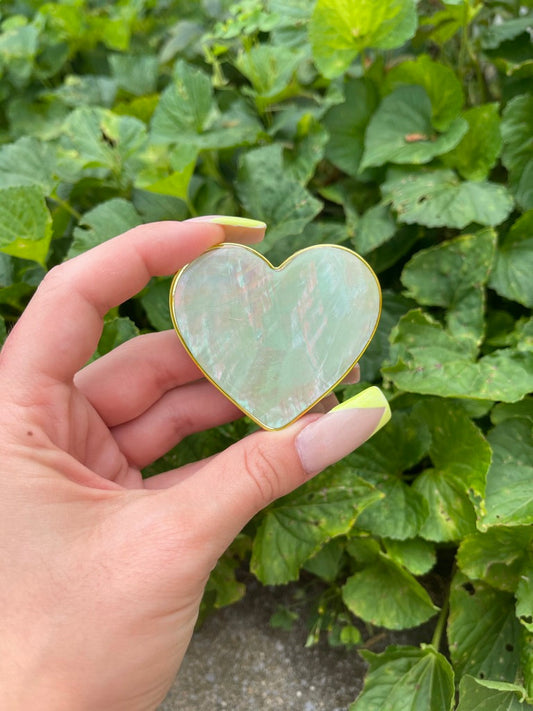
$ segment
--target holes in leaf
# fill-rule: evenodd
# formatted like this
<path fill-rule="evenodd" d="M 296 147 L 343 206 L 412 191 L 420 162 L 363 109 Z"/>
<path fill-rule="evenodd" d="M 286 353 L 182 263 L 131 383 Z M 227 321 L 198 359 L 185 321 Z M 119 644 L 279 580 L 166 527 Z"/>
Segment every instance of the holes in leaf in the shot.
<path fill-rule="evenodd" d="M 479 678 L 482 679 L 486 678 L 485 677 L 485 674 L 482 672 L 479 673 Z"/>
<path fill-rule="evenodd" d="M 473 584 L 469 582 L 467 582 L 462 584 L 463 589 L 470 595 L 474 595 L 476 591 L 475 592 L 475 588 Z"/>
<path fill-rule="evenodd" d="M 521 621 L 522 621 L 526 624 L 532 624 L 533 622 L 533 616 L 531 615 L 522 615 L 523 616 L 520 616 Z"/>
<path fill-rule="evenodd" d="M 515 651 L 514 650 L 514 646 L 512 644 L 508 643 L 505 646 L 506 651 L 511 652 Z"/>

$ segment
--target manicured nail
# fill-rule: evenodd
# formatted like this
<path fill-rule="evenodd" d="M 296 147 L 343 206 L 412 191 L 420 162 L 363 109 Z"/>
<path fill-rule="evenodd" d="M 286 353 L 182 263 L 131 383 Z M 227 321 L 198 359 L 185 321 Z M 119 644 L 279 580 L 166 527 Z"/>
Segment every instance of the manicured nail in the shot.
<path fill-rule="evenodd" d="M 234 216 L 209 215 L 192 218 L 188 222 L 198 222 L 216 224 L 224 228 L 225 238 L 225 242 L 235 242 L 243 244 L 255 244 L 262 241 L 267 226 L 264 222 L 257 220 Z"/>
<path fill-rule="evenodd" d="M 391 414 L 389 405 L 384 395 L 379 388 L 373 386 L 335 407 L 329 412 L 303 429 L 298 435 L 295 443 L 303 468 L 310 477 L 344 457 L 360 446 L 386 424 L 390 420 Z"/>
<path fill-rule="evenodd" d="M 256 229 L 266 229 L 266 223 L 258 220 L 235 216 L 209 215 L 207 216 L 201 216 L 189 219 L 188 222 L 205 222 L 217 224 L 224 226 L 249 228 Z"/>

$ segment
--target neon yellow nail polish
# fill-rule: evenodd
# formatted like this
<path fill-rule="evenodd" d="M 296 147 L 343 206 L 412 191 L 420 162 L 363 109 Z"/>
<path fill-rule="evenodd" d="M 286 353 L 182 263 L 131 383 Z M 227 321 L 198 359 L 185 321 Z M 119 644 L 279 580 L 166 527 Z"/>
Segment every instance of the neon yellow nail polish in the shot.
<path fill-rule="evenodd" d="M 384 412 L 377 426 L 376 431 L 384 426 L 391 419 L 391 412 L 389 404 L 383 392 L 377 386 L 371 386 L 358 394 L 334 407 L 330 412 L 348 409 L 384 408 Z"/>
<path fill-rule="evenodd" d="M 213 216 L 204 221 L 222 225 L 237 227 L 265 229 L 267 224 L 258 220 L 235 216 Z"/>

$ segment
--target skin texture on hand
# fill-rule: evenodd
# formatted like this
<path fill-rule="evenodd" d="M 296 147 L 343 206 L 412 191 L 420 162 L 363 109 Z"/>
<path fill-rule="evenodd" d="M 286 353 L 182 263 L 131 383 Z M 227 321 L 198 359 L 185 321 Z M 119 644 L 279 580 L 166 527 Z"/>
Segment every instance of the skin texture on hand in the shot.
<path fill-rule="evenodd" d="M 0 696 L 3 708 L 12 710 L 143 711 L 156 708 L 172 682 L 192 634 L 205 583 L 217 560 L 244 525 L 260 509 L 308 479 L 295 440 L 308 423 L 315 424 L 320 414 L 309 414 L 284 431 L 256 433 L 217 456 L 143 481 L 140 471 L 189 434 L 239 418 L 241 412 L 201 376 L 172 331 L 138 336 L 84 368 L 97 344 L 106 312 L 140 291 L 152 276 L 171 274 L 211 246 L 224 240 L 251 242 L 261 237 L 257 227 L 219 225 L 212 221 L 164 222 L 138 227 L 50 271 L 0 352 L 0 467 L 4 489 L 0 501 Z M 384 412 L 380 407 L 366 410 L 369 435 Z M 342 455 L 320 455 L 327 463 Z"/>

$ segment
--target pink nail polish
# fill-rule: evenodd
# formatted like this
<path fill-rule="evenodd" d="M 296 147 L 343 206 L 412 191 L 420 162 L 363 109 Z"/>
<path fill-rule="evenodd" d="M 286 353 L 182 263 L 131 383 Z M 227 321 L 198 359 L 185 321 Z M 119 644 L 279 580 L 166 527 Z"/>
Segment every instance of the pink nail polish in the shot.
<path fill-rule="evenodd" d="M 382 392 L 376 387 L 371 387 L 338 406 L 306 427 L 298 434 L 295 444 L 304 469 L 310 477 L 343 458 L 366 441 L 389 421 L 391 415 L 388 403 Z"/>

